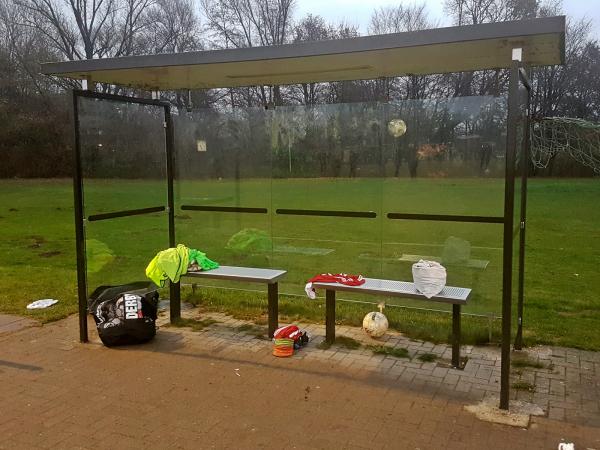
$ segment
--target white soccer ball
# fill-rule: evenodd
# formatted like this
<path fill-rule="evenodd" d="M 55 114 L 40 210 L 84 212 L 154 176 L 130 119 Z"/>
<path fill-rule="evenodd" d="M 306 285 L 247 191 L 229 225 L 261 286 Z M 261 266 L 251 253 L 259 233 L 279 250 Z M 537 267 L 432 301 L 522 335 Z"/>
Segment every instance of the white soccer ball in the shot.
<path fill-rule="evenodd" d="M 379 312 L 370 312 L 364 317 L 363 322 L 363 330 L 370 336 L 374 338 L 378 338 L 384 335 L 387 330 L 389 325 L 388 321 L 386 317 L 383 313 Z"/>
<path fill-rule="evenodd" d="M 405 122 L 401 119 L 392 119 L 388 124 L 388 131 L 392 136 L 397 138 L 400 137 L 406 133 L 407 127 Z"/>

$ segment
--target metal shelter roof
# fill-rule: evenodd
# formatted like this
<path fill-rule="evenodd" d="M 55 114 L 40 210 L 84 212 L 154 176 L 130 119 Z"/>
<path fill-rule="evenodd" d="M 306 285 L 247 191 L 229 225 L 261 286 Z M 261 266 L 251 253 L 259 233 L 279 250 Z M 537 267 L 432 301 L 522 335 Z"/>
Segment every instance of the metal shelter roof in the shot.
<path fill-rule="evenodd" d="M 413 74 L 418 75 L 504 68 L 510 68 L 513 48 L 523 48 L 523 64 L 530 66 L 564 64 L 565 16 L 516 21 L 442 28 L 420 31 L 273 46 L 123 57 L 51 63 L 42 64 L 42 74 L 155 90 L 210 88 L 284 84 L 365 79 Z"/>

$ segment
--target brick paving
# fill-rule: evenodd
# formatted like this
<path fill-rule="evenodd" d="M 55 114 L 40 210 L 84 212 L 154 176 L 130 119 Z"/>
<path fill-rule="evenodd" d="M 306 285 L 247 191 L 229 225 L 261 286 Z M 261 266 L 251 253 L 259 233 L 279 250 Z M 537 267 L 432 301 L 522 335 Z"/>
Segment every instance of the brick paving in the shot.
<path fill-rule="evenodd" d="M 311 346 L 295 354 L 294 358 L 312 361 L 335 361 L 338 366 L 361 370 L 369 370 L 394 380 L 449 391 L 459 392 L 462 398 L 477 401 L 490 397 L 498 397 L 500 390 L 500 372 L 501 360 L 499 347 L 485 347 L 463 346 L 460 355 L 468 358 L 463 370 L 453 369 L 450 364 L 452 347 L 444 344 L 434 344 L 407 338 L 391 330 L 381 339 L 371 339 L 358 327 L 336 326 L 336 335 L 349 337 L 361 343 L 363 347 L 357 351 L 334 346 L 326 350 L 316 348 L 324 339 L 325 330 L 323 325 L 311 324 L 298 324 L 312 336 Z M 600 428 L 600 353 L 557 347 L 539 346 L 513 353 L 513 359 L 524 360 L 539 367 L 527 366 L 514 368 L 511 372 L 511 384 L 525 384 L 532 389 L 511 389 L 511 399 L 536 404 L 551 418 Z M 219 336 L 223 344 L 234 345 L 254 337 L 234 330 L 247 323 L 222 314 L 210 313 L 201 316 L 216 319 L 220 325 L 210 331 L 210 335 Z M 406 348 L 410 356 L 406 359 L 374 354 L 370 347 L 382 345 L 397 348 Z M 268 350 L 270 343 L 254 339 L 253 348 Z M 423 354 L 436 355 L 436 362 L 421 362 L 418 357 Z M 184 316 L 190 317 L 199 316 L 199 311 L 193 310 L 184 311 Z M 162 323 L 167 324 L 169 319 L 163 316 Z"/>
<path fill-rule="evenodd" d="M 38 324 L 35 320 L 19 316 L 7 314 L 0 314 L 0 335 L 7 333 L 11 333 L 18 330 L 29 327 L 33 326 L 37 326 Z"/>
<path fill-rule="evenodd" d="M 305 326 L 313 337 L 311 344 L 291 358 L 277 359 L 270 354 L 271 342 L 255 338 L 253 329 L 238 328 L 247 323 L 219 314 L 201 314 L 220 321 L 200 332 L 162 326 L 153 342 L 135 347 L 108 349 L 99 343 L 91 326 L 92 343 L 78 344 L 77 321 L 75 316 L 43 327 L 27 328 L 0 335 L 0 399 L 0 449 L 170 449 L 235 448 L 460 449 L 503 448 L 555 449 L 560 441 L 575 442 L 577 449 L 600 449 L 600 359 L 597 353 L 546 347 L 530 349 L 528 355 L 546 367 L 537 369 L 525 367 L 514 373 L 514 380 L 535 384 L 535 392 L 513 391 L 513 398 L 537 403 L 547 415 L 533 418 L 528 430 L 483 422 L 464 410 L 464 406 L 499 393 L 499 349 L 464 346 L 463 353 L 469 357 L 464 372 L 449 367 L 450 349 L 446 346 L 411 340 L 392 332 L 379 342 L 365 337 L 360 329 L 338 326 L 338 334 L 355 338 L 365 344 L 378 344 L 407 348 L 411 359 L 377 355 L 365 346 L 355 350 L 333 347 L 324 351 L 317 348 L 325 333 L 322 326 L 311 324 Z M 433 362 L 420 362 L 418 354 L 433 353 L 440 358 Z M 199 314 L 197 310 L 185 310 L 187 317 Z"/>

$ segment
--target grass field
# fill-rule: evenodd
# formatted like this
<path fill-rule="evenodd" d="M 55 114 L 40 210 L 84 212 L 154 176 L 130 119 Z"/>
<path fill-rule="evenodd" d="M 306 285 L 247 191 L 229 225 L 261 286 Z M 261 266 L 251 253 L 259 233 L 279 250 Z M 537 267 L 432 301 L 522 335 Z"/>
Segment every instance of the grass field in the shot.
<path fill-rule="evenodd" d="M 206 251 L 211 258 L 228 265 L 273 266 L 290 271 L 283 285 L 280 312 L 291 320 L 298 318 L 320 321 L 324 318 L 323 302 L 306 300 L 302 288 L 305 280 L 316 273 L 338 271 L 354 272 L 375 277 L 411 279 L 409 254 L 440 258 L 447 249 L 444 244 L 450 236 L 469 242 L 471 260 L 488 262 L 485 269 L 464 263 L 448 264 L 448 284 L 473 287 L 473 296 L 465 312 L 478 316 L 464 318 L 465 342 L 498 341 L 501 300 L 502 225 L 403 221 L 385 219 L 386 212 L 486 215 L 502 215 L 503 182 L 499 180 L 465 179 L 376 180 L 372 179 L 297 179 L 293 180 L 246 180 L 240 185 L 226 181 L 181 183 L 177 191 L 179 204 L 213 204 L 267 208 L 360 210 L 377 212 L 378 219 L 330 218 L 252 214 L 235 215 L 177 210 L 177 241 Z M 526 278 L 525 343 L 546 343 L 600 350 L 600 212 L 597 207 L 600 197 L 599 180 L 530 180 Z M 76 312 L 75 257 L 71 183 L 66 180 L 0 180 L 3 204 L 0 210 L 1 241 L 0 246 L 0 311 L 30 315 L 46 322 Z M 145 265 L 157 251 L 168 246 L 165 214 L 156 214 L 87 223 L 89 286 L 143 279 Z M 86 186 L 87 215 L 125 209 L 164 205 L 166 192 L 162 184 L 145 181 L 96 181 Z M 441 304 L 394 300 L 386 312 L 392 326 L 415 338 L 446 341 L 450 328 L 449 314 L 402 308 L 406 306 L 445 309 Z M 238 315 L 263 321 L 267 302 L 263 293 L 237 289 L 257 289 L 233 284 L 218 290 L 201 285 L 193 295 L 188 288 L 185 297 L 207 308 L 228 311 Z M 237 231 L 249 228 L 261 230 L 269 237 L 268 246 L 243 251 L 227 248 L 227 242 Z M 361 303 L 339 303 L 338 318 L 345 323 L 358 324 L 373 306 Z M 24 306 L 32 300 L 51 297 L 61 302 L 48 310 L 28 312 Z M 381 300 L 344 296 L 348 301 Z"/>

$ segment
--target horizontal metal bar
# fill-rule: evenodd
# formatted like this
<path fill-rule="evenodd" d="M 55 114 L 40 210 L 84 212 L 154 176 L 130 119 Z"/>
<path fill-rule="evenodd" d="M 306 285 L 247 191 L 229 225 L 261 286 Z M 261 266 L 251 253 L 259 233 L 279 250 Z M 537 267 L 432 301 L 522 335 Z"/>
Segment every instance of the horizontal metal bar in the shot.
<path fill-rule="evenodd" d="M 454 222 L 490 223 L 504 224 L 504 217 L 484 216 L 474 216 L 452 215 L 417 214 L 393 213 L 388 213 L 387 215 L 388 219 L 411 220 L 437 221 Z"/>
<path fill-rule="evenodd" d="M 226 212 L 229 213 L 245 213 L 264 214 L 268 213 L 268 208 L 237 207 L 217 206 L 210 206 L 186 205 L 182 205 L 181 210 L 198 211 Z"/>
<path fill-rule="evenodd" d="M 98 92 L 85 90 L 74 90 L 74 95 L 77 97 L 93 98 L 97 99 L 123 102 L 128 103 L 132 103 L 165 107 L 170 107 L 170 104 L 167 102 L 159 100 L 139 98 Z"/>
<path fill-rule="evenodd" d="M 294 209 L 277 209 L 276 213 L 280 215 L 295 215 L 312 216 L 335 217 L 344 217 L 367 218 L 376 218 L 377 216 L 376 212 L 368 211 L 365 212 L 361 211 L 345 211 L 323 210 L 316 210 Z"/>
<path fill-rule="evenodd" d="M 138 209 L 118 211 L 114 212 L 92 215 L 88 216 L 88 221 L 98 221 L 116 218 L 123 217 L 139 215 L 147 214 L 157 212 L 165 211 L 166 207 L 162 206 L 153 207 Z"/>

